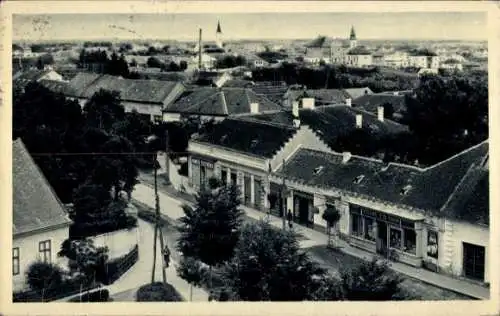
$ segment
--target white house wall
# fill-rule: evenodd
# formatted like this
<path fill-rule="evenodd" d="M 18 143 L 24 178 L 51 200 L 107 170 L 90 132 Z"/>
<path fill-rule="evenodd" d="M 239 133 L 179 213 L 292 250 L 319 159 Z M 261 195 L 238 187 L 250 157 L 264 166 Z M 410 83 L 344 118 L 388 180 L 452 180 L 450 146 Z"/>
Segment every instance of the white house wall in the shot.
<path fill-rule="evenodd" d="M 12 246 L 14 248 L 19 248 L 19 274 L 13 276 L 13 291 L 20 291 L 28 288 L 25 275 L 30 265 L 40 259 L 39 242 L 50 240 L 51 242 L 51 262 L 56 264 L 63 269 L 67 270 L 67 259 L 58 257 L 57 254 L 61 249 L 62 242 L 69 237 L 69 225 L 58 229 L 42 232 L 35 234 L 14 238 Z"/>
<path fill-rule="evenodd" d="M 139 242 L 139 230 L 136 228 L 129 229 L 131 230 L 126 229 L 94 236 L 90 238 L 94 241 L 94 245 L 97 247 L 102 247 L 107 246 L 109 250 L 108 255 L 110 260 L 111 260 L 127 255 Z"/>

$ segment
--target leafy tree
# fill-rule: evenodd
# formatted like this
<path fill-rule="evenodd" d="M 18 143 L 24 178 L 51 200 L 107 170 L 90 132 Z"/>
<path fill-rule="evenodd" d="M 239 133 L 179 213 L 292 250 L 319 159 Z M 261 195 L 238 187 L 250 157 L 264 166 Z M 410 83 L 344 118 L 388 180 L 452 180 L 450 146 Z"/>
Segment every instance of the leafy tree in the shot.
<path fill-rule="evenodd" d="M 147 60 L 147 66 L 150 68 L 160 68 L 164 67 L 164 63 L 159 60 L 158 58 L 154 57 L 149 57 Z"/>
<path fill-rule="evenodd" d="M 109 91 L 101 89 L 92 96 L 84 105 L 83 110 L 88 125 L 102 129 L 106 131 L 111 130 L 112 125 L 117 121 L 123 120 L 125 117 L 125 111 L 120 99 L 119 93 L 115 91 Z"/>
<path fill-rule="evenodd" d="M 105 283 L 106 280 L 105 265 L 108 259 L 108 247 L 96 247 L 92 239 L 82 239 L 72 240 L 68 239 L 64 241 L 58 254 L 59 257 L 67 257 L 70 261 L 70 269 L 74 272 L 76 272 L 84 276 L 88 281 L 101 282 Z"/>
<path fill-rule="evenodd" d="M 200 260 L 209 266 L 210 274 L 212 266 L 222 263 L 228 260 L 232 257 L 239 235 L 239 229 L 242 222 L 243 211 L 239 210 L 240 200 L 240 194 L 239 189 L 235 186 L 224 186 L 221 182 L 217 182 L 213 187 L 202 188 L 196 197 L 196 203 L 194 209 L 186 205 L 183 206 L 185 215 L 180 218 L 181 225 L 180 230 L 181 234 L 178 240 L 177 245 L 178 250 L 182 252 L 184 256 L 191 257 Z"/>
<path fill-rule="evenodd" d="M 179 64 L 180 70 L 183 71 L 187 69 L 188 67 L 188 65 L 186 61 L 185 60 L 181 60 Z"/>
<path fill-rule="evenodd" d="M 319 265 L 311 261 L 306 254 L 300 251 L 297 239 L 293 232 L 276 229 L 266 222 L 260 221 L 243 226 L 240 237 L 233 259 L 227 263 L 223 271 L 223 276 L 228 285 L 228 292 L 234 293 L 236 299 L 248 301 L 296 301 L 309 300 L 318 297 L 326 273 Z"/>
<path fill-rule="evenodd" d="M 31 289 L 41 291 L 56 288 L 62 284 L 62 279 L 63 273 L 61 269 L 56 265 L 49 263 L 38 261 L 33 263 L 29 266 L 26 274 L 27 282 Z"/>
<path fill-rule="evenodd" d="M 396 296 L 401 296 L 399 285 L 404 280 L 392 271 L 391 271 L 387 263 L 374 258 L 372 261 L 364 263 L 352 269 L 345 270 L 341 272 L 342 286 L 342 290 L 344 299 L 350 301 L 382 301 L 391 300 Z"/>
<path fill-rule="evenodd" d="M 190 301 L 192 301 L 192 290 L 193 286 L 199 287 L 203 284 L 203 280 L 206 278 L 207 272 L 206 270 L 199 261 L 191 257 L 187 257 L 183 256 L 177 268 L 177 274 L 182 278 L 187 281 L 190 285 Z"/>
<path fill-rule="evenodd" d="M 328 206 L 327 207 L 322 215 L 323 220 L 325 220 L 327 224 L 328 246 L 332 246 L 333 244 L 331 233 L 332 228 L 335 228 L 336 224 L 337 224 L 341 217 L 341 216 L 340 212 L 335 208 L 337 207 Z"/>

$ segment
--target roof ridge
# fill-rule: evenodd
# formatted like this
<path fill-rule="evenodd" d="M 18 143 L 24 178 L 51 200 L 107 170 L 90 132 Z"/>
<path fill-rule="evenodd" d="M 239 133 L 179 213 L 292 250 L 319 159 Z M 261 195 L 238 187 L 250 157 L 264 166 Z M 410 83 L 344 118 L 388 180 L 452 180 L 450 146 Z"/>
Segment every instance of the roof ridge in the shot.
<path fill-rule="evenodd" d="M 427 171 L 437 167 L 460 156 L 461 156 L 482 146 L 489 143 L 489 138 L 480 143 L 466 149 L 442 161 L 422 169 L 424 169 L 424 171 Z"/>
<path fill-rule="evenodd" d="M 254 118 L 250 116 L 238 116 L 234 117 L 229 117 L 225 119 L 227 120 L 240 121 L 269 126 L 292 130 L 296 129 L 288 124 L 286 124 L 273 122 L 260 120 Z"/>

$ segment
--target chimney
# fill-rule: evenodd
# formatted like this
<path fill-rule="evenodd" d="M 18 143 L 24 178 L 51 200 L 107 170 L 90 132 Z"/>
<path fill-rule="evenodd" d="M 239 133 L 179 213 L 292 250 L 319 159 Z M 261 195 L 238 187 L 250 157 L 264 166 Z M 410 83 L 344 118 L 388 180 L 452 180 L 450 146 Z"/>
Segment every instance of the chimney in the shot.
<path fill-rule="evenodd" d="M 299 118 L 299 103 L 298 101 L 294 101 L 292 104 L 292 113 L 294 118 Z"/>
<path fill-rule="evenodd" d="M 346 98 L 345 103 L 347 106 L 351 107 L 352 105 L 352 99 L 350 98 Z"/>
<path fill-rule="evenodd" d="M 378 106 L 377 111 L 378 116 L 378 120 L 382 122 L 384 121 L 384 107 L 382 106 Z"/>
<path fill-rule="evenodd" d="M 198 50 L 198 55 L 199 53 L 198 60 L 198 66 L 200 70 L 202 67 L 202 30 L 200 27 L 199 31 L 199 35 Z"/>
<path fill-rule="evenodd" d="M 351 154 L 350 152 L 343 152 L 342 155 L 343 156 L 342 159 L 342 163 L 345 164 L 350 160 L 352 155 Z"/>
<path fill-rule="evenodd" d="M 252 114 L 256 114 L 259 113 L 259 103 L 250 103 L 250 111 Z"/>
<path fill-rule="evenodd" d="M 303 98 L 302 101 L 302 107 L 305 109 L 314 109 L 315 107 L 315 99 L 313 98 Z"/>
<path fill-rule="evenodd" d="M 356 128 L 362 128 L 362 116 L 361 114 L 357 114 L 356 117 Z"/>

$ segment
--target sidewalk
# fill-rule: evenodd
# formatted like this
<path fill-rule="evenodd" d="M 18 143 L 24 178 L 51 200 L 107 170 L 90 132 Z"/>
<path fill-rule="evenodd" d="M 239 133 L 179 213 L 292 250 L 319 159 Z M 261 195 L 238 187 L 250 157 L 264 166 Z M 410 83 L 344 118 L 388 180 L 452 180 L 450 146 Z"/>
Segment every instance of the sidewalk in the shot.
<path fill-rule="evenodd" d="M 395 262 L 391 262 L 391 268 L 395 271 L 405 275 L 437 287 L 445 289 L 479 299 L 489 299 L 490 296 L 488 288 L 445 275 L 414 267 L 401 263 Z M 327 235 L 318 231 L 296 224 L 293 230 L 310 240 L 305 241 L 301 241 L 301 248 L 307 248 L 316 245 L 326 245 Z M 345 240 L 338 240 L 337 243 L 341 251 L 349 255 L 366 260 L 370 260 L 376 255 L 351 246 Z M 159 190 L 170 197 L 184 202 L 190 204 L 194 202 L 194 198 L 184 193 L 178 192 L 170 186 L 162 185 Z M 242 205 L 241 207 L 245 212 L 248 217 L 255 219 L 263 219 L 266 215 L 265 213 Z M 282 219 L 273 215 L 268 215 L 269 223 L 274 226 L 280 228 L 282 227 Z"/>

